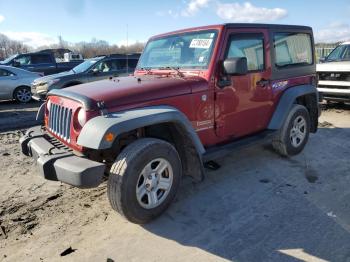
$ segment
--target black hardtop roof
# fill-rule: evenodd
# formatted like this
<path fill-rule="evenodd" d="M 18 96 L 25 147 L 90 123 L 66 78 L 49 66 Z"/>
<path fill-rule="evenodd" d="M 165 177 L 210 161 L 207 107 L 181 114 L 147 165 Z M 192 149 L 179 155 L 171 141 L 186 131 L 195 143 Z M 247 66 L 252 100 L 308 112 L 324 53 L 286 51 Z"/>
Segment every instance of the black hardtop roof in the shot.
<path fill-rule="evenodd" d="M 230 28 L 262 28 L 273 29 L 282 30 L 280 29 L 289 30 L 312 30 L 312 28 L 308 26 L 294 25 L 273 24 L 253 23 L 227 23 L 223 26 Z"/>
<path fill-rule="evenodd" d="M 132 53 L 128 54 L 114 54 L 104 55 L 100 55 L 106 58 L 127 58 L 125 57 L 132 58 L 139 58 L 141 54 L 139 53 Z"/>
<path fill-rule="evenodd" d="M 38 52 L 33 52 L 21 53 L 15 54 L 18 55 L 36 55 L 41 54 L 39 55 L 44 54 L 52 55 L 52 52 L 44 51 L 40 51 Z"/>

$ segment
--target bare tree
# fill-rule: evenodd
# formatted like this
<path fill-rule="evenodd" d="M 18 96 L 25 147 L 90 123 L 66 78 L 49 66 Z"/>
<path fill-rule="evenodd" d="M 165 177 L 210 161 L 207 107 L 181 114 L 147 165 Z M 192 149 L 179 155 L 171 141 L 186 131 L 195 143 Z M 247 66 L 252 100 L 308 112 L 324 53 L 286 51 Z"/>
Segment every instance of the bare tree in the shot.
<path fill-rule="evenodd" d="M 28 46 L 18 41 L 13 40 L 9 39 L 6 35 L 2 34 L 0 34 L 0 60 L 2 60 L 14 54 L 19 53 L 24 53 L 29 51 L 30 49 Z"/>
<path fill-rule="evenodd" d="M 58 43 L 46 46 L 42 46 L 34 50 L 29 47 L 21 42 L 9 39 L 6 35 L 0 34 L 0 60 L 4 59 L 14 54 L 19 53 L 24 53 L 30 51 L 38 51 L 46 49 L 54 49 L 65 48 L 82 54 L 84 58 L 89 58 L 104 55 L 115 54 L 138 53 L 142 52 L 144 47 L 144 43 L 138 42 L 132 44 L 127 47 L 123 45 L 119 46 L 114 44 L 110 44 L 106 41 L 93 38 L 90 42 L 86 42 L 70 43 L 64 40 L 62 36 L 58 36 Z"/>
<path fill-rule="evenodd" d="M 80 53 L 86 58 L 94 57 L 102 55 L 115 54 L 138 53 L 142 52 L 142 51 L 144 47 L 144 43 L 137 42 L 127 47 L 123 45 L 120 46 L 116 45 L 110 45 L 107 41 L 101 40 L 93 39 L 89 42 L 80 42 L 75 44 L 69 47 L 73 50 Z"/>
<path fill-rule="evenodd" d="M 60 34 L 58 37 L 58 44 L 57 48 L 67 48 L 68 46 L 68 42 L 64 40 L 62 36 Z"/>

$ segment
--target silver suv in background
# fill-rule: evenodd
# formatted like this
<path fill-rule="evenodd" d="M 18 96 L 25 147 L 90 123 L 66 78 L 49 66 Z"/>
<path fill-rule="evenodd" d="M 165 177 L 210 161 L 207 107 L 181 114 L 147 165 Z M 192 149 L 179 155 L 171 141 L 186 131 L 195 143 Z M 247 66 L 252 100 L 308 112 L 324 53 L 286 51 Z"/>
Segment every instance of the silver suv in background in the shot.
<path fill-rule="evenodd" d="M 318 77 L 318 90 L 321 96 L 324 99 L 328 101 L 337 101 L 346 102 L 350 101 L 350 42 L 346 42 L 339 45 L 326 57 L 320 59 L 321 64 L 317 64 L 316 70 Z"/>

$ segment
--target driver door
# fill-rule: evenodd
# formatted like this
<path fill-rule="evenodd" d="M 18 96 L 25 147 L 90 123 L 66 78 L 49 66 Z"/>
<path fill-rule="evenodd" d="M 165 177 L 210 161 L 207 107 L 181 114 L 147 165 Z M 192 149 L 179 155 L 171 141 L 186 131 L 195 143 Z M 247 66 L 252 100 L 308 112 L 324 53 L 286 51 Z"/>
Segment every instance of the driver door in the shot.
<path fill-rule="evenodd" d="M 254 30 L 244 29 L 244 32 L 238 29 L 230 29 L 227 34 L 225 41 L 226 45 L 225 50 L 221 55 L 221 62 L 228 58 L 243 57 L 247 57 L 248 71 L 246 75 L 226 75 L 222 72 L 216 84 L 215 90 L 216 94 L 216 104 L 215 108 L 216 124 L 216 132 L 218 136 L 228 138 L 236 138 L 252 134 L 262 130 L 266 128 L 272 112 L 272 93 L 270 83 L 271 73 L 270 50 L 268 40 L 269 38 L 267 29 Z M 223 86 L 221 79 L 225 79 Z"/>

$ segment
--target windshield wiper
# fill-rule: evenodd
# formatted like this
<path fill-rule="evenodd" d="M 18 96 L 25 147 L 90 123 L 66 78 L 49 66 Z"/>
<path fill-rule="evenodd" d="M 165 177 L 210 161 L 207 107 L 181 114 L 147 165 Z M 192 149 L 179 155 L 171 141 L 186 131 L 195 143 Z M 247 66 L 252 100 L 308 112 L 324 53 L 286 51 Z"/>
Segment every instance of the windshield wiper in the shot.
<path fill-rule="evenodd" d="M 177 75 L 181 76 L 179 77 L 184 77 L 184 74 L 181 72 L 179 67 L 172 67 L 169 66 L 165 67 L 160 67 L 156 69 L 161 70 L 172 70 L 177 72 Z"/>

